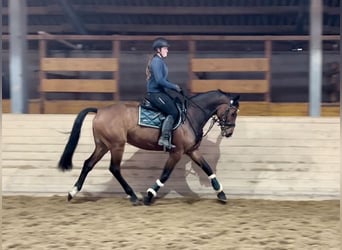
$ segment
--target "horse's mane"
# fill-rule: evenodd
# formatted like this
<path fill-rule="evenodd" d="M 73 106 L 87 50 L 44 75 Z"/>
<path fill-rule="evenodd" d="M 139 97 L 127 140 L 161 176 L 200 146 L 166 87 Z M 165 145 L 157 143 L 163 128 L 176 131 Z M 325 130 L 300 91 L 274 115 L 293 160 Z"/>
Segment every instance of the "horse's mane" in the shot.
<path fill-rule="evenodd" d="M 219 89 L 215 90 L 214 90 L 203 93 L 198 93 L 194 95 L 189 98 L 190 100 L 194 98 L 196 98 L 205 94 L 216 93 L 220 93 L 229 97 L 231 97 L 231 94 L 229 93 L 227 93 Z"/>
<path fill-rule="evenodd" d="M 222 95 L 229 98 L 232 106 L 234 106 L 237 108 L 239 108 L 239 101 L 240 95 L 238 95 L 234 96 L 230 93 L 225 92 L 219 89 L 215 90 L 214 90 L 203 93 L 199 93 L 194 95 L 189 98 L 190 101 L 194 101 L 194 99 L 202 100 L 200 99 L 203 97 L 209 98 L 208 97 L 208 95 L 214 94 L 218 95 Z"/>

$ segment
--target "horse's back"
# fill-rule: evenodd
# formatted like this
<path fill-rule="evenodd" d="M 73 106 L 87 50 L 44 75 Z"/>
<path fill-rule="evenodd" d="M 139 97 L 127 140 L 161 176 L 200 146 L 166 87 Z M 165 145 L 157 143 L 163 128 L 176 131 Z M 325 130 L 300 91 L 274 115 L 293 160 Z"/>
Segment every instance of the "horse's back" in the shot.
<path fill-rule="evenodd" d="M 156 143 L 159 135 L 159 131 L 160 130 L 146 127 L 142 127 L 138 124 L 139 114 L 139 103 L 127 103 L 119 102 L 103 108 L 99 109 L 98 112 L 93 121 L 93 129 L 95 141 L 103 142 L 108 148 L 115 146 L 123 147 L 126 142 L 137 147 L 149 150 L 160 150 Z"/>
<path fill-rule="evenodd" d="M 103 123 L 104 125 L 108 125 L 113 123 L 117 125 L 123 125 L 128 126 L 133 122 L 137 123 L 137 117 L 138 107 L 139 103 L 135 103 L 131 102 L 130 103 L 118 102 L 106 107 L 102 108 L 99 109 L 97 115 L 95 116 L 94 123 Z"/>
<path fill-rule="evenodd" d="M 119 102 L 103 108 L 98 109 L 97 113 L 93 120 L 93 129 L 94 135 L 101 135 L 101 137 L 114 137 L 122 139 L 126 138 L 127 130 L 136 124 L 137 124 L 138 115 L 137 113 L 138 108 L 138 104 L 127 104 Z"/>

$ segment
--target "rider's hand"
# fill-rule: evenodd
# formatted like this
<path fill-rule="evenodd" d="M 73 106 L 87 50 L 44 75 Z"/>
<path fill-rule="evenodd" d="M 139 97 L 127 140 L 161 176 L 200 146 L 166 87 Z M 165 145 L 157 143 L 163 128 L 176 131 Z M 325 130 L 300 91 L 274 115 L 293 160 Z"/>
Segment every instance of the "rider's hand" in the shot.
<path fill-rule="evenodd" d="M 181 93 L 182 92 L 182 88 L 178 85 L 176 83 L 176 91 Z"/>

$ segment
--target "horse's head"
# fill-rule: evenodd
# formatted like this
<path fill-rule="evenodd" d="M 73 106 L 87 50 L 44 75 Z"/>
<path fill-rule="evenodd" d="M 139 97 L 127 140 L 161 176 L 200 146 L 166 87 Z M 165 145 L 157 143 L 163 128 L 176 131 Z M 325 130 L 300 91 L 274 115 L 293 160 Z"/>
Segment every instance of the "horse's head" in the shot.
<path fill-rule="evenodd" d="M 221 128 L 221 135 L 227 137 L 228 137 L 232 136 L 235 127 L 235 123 L 239 109 L 239 100 L 240 96 L 238 95 L 236 96 L 231 98 L 229 102 L 229 103 L 221 105 L 218 108 L 216 114 L 220 128 Z"/>

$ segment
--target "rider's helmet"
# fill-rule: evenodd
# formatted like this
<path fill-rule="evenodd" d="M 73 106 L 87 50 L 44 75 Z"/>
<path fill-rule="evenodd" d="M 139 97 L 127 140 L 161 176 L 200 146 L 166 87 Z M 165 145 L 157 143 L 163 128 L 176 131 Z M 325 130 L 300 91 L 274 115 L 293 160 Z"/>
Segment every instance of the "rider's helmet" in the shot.
<path fill-rule="evenodd" d="M 153 41 L 152 47 L 154 51 L 158 51 L 156 50 L 159 49 L 163 47 L 170 47 L 170 46 L 167 40 L 161 37 L 158 38 Z"/>

